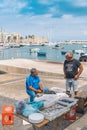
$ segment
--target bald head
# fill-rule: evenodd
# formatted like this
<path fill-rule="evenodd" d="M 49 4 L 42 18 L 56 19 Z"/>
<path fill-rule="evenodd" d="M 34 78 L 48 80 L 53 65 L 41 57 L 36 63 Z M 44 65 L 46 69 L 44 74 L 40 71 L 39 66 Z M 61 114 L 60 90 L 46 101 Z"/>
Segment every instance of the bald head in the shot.
<path fill-rule="evenodd" d="M 73 53 L 71 52 L 67 52 L 65 55 L 66 59 L 69 60 L 73 59 Z"/>

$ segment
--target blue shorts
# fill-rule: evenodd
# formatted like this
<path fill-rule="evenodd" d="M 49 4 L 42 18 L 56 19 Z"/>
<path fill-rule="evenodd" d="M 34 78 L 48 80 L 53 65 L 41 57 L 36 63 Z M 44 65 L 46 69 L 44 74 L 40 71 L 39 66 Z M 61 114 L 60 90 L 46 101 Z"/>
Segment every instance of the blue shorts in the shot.
<path fill-rule="evenodd" d="M 73 79 L 66 79 L 66 91 L 71 91 L 73 87 L 73 91 L 78 91 L 78 80 L 76 80 L 72 78 Z"/>

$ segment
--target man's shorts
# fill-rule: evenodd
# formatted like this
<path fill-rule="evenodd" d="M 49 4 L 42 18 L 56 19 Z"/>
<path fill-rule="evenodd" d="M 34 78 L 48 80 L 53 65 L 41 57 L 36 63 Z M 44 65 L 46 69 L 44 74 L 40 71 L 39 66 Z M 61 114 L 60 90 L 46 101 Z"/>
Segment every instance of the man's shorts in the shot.
<path fill-rule="evenodd" d="M 78 80 L 72 79 L 66 79 L 66 91 L 71 91 L 73 88 L 73 91 L 78 91 Z"/>

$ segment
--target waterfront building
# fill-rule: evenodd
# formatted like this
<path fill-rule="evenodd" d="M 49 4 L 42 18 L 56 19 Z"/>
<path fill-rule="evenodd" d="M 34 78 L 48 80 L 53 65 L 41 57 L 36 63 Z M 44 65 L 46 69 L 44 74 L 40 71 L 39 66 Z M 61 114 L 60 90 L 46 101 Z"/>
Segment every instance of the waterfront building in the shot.
<path fill-rule="evenodd" d="M 34 35 L 31 35 L 25 36 L 25 38 L 21 36 L 22 35 L 16 32 L 12 32 L 14 33 L 10 34 L 6 32 L 1 29 L 0 34 L 0 43 L 27 43 L 25 44 L 29 43 L 27 44 L 31 43 L 32 45 L 32 43 L 36 44 L 40 44 L 45 43 L 47 42 L 47 38 L 45 37 L 38 37 Z"/>
<path fill-rule="evenodd" d="M 32 45 L 32 43 L 36 44 L 40 44 L 48 42 L 46 41 L 48 40 L 44 37 L 41 37 L 41 38 L 34 35 L 30 36 L 31 35 L 27 36 L 24 38 L 22 40 L 23 43 L 31 43 Z"/>
<path fill-rule="evenodd" d="M 18 32 L 13 32 L 11 35 L 11 42 L 20 43 L 20 40 L 21 34 L 17 33 Z"/>
<path fill-rule="evenodd" d="M 72 44 L 87 44 L 87 40 L 67 40 L 63 43 Z"/>
<path fill-rule="evenodd" d="M 4 32 L 0 31 L 0 43 L 5 43 L 9 40 L 8 39 L 9 34 L 6 32 Z"/>

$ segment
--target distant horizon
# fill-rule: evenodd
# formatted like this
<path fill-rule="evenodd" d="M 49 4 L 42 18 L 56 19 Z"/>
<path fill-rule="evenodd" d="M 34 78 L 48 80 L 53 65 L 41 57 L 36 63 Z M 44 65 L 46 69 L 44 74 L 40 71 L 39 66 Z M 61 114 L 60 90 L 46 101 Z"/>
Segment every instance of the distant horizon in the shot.
<path fill-rule="evenodd" d="M 0 3 L 0 27 L 1 27 L 6 30 L 5 31 L 9 33 L 13 32 L 17 32 L 21 34 L 22 36 L 26 36 L 28 34 L 33 35 L 40 37 L 48 37 L 46 38 L 50 41 L 64 41 L 68 39 L 69 40 L 73 39 L 74 40 L 86 40 L 87 38 L 87 1 L 85 0 L 78 0 L 74 1 L 70 0 L 30 0 L 1 0 Z"/>

